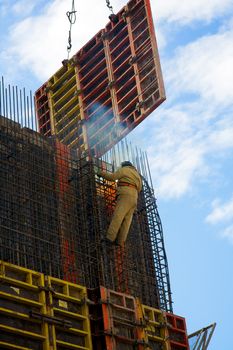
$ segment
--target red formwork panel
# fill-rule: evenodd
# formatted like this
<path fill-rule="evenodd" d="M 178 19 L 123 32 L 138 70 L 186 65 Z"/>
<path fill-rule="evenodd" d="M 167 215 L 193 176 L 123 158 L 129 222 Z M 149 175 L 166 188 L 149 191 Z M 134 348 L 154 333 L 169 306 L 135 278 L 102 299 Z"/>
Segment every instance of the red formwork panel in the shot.
<path fill-rule="evenodd" d="M 185 318 L 169 313 L 164 313 L 165 318 L 167 327 L 167 336 L 170 349 L 168 350 L 189 350 L 188 336 L 187 334 L 186 323 Z"/>
<path fill-rule="evenodd" d="M 93 290 L 89 289 L 88 296 L 92 303 L 92 304 L 89 308 L 93 340 L 93 350 L 135 350 L 133 349 L 141 350 L 145 350 L 146 343 L 144 337 L 142 320 L 139 319 L 139 313 L 138 315 L 136 300 L 133 296 L 122 293 L 116 292 L 100 286 L 99 288 Z"/>
<path fill-rule="evenodd" d="M 149 0 L 130 0 L 124 8 L 117 13 L 117 21 L 108 23 L 105 28 L 101 30 L 68 61 L 64 63 L 62 68 L 51 77 L 36 93 L 36 107 L 40 130 L 44 134 L 49 134 L 47 117 L 49 112 L 51 127 L 50 133 L 57 134 L 60 141 L 64 142 L 74 148 L 80 148 L 98 157 L 102 155 L 146 118 L 149 114 L 165 100 L 165 94 L 150 5 Z M 68 124 L 72 126 L 72 138 L 67 137 L 63 139 L 64 135 L 70 134 Z M 70 100 L 71 107 L 67 110 L 64 106 L 69 106 Z M 75 126 L 79 132 L 74 132 Z M 43 111 L 40 103 L 45 107 Z M 39 92 L 44 90 L 44 95 Z M 60 130 L 64 127 L 64 132 Z"/>
<path fill-rule="evenodd" d="M 45 83 L 36 91 L 35 96 L 35 107 L 39 130 L 43 135 L 47 136 L 51 136 L 51 122 L 49 105 L 48 96 L 46 90 L 46 88 L 47 84 Z"/>

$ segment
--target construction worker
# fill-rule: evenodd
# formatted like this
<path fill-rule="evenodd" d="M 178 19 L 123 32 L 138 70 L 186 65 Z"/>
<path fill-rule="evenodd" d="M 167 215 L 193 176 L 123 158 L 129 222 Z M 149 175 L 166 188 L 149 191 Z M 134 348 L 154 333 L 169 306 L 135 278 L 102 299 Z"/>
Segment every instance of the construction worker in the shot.
<path fill-rule="evenodd" d="M 137 206 L 138 193 L 142 190 L 142 180 L 140 175 L 136 169 L 130 161 L 125 161 L 121 163 L 121 167 L 116 172 L 112 173 L 101 171 L 97 171 L 97 175 L 102 177 L 107 180 L 112 181 L 117 181 L 117 200 L 115 209 L 113 215 L 112 220 L 108 229 L 107 234 L 104 240 L 110 243 L 115 243 L 121 246 L 123 246 L 126 240 L 132 220 L 133 214 Z"/>

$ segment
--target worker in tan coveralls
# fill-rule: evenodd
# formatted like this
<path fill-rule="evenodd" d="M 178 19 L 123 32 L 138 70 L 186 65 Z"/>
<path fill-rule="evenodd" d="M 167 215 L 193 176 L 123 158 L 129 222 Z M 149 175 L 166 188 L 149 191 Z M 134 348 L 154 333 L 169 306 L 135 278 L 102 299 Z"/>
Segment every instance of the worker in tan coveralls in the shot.
<path fill-rule="evenodd" d="M 121 246 L 123 246 L 128 234 L 132 220 L 134 212 L 137 206 L 138 193 L 142 190 L 142 180 L 140 175 L 132 163 L 128 161 L 121 162 L 121 168 L 114 173 L 110 173 L 102 171 L 98 171 L 97 174 L 105 179 L 110 181 L 114 181 L 118 180 L 117 185 L 117 200 L 115 210 L 109 227 L 107 233 L 105 240 L 111 243 L 116 243 Z"/>

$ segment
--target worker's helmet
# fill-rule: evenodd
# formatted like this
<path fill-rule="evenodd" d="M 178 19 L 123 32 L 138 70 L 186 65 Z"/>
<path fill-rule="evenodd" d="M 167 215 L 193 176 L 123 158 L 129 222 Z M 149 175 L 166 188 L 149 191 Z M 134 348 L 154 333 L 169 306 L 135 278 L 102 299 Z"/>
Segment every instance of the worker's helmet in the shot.
<path fill-rule="evenodd" d="M 133 166 L 133 164 L 129 161 L 124 161 L 121 163 L 121 167 L 129 166 Z"/>

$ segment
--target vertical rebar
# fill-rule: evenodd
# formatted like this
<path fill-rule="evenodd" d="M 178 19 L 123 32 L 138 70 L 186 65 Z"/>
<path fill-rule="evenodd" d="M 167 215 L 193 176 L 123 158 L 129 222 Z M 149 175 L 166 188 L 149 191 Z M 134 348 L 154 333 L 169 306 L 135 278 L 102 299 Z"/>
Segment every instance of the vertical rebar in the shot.
<path fill-rule="evenodd" d="M 16 111 L 17 119 L 17 123 L 19 123 L 19 99 L 18 92 L 18 88 L 16 85 Z"/>
<path fill-rule="evenodd" d="M 30 128 L 30 120 L 32 117 L 32 115 L 30 119 L 30 111 L 29 102 L 29 98 L 28 95 L 26 100 L 27 102 L 27 127 Z"/>
<path fill-rule="evenodd" d="M 0 82 L 0 115 L 19 123 L 23 126 L 38 130 L 36 120 L 34 98 L 30 89 L 28 96 L 24 87 L 23 92 L 19 90 L 17 85 L 12 87 L 9 83 L 6 87 L 5 84 L 4 78 L 2 75 Z"/>
<path fill-rule="evenodd" d="M 2 112 L 2 83 L 0 80 L 0 116 L 3 115 Z"/>
<path fill-rule="evenodd" d="M 147 155 L 147 153 L 145 153 L 145 157 L 148 171 L 150 183 L 151 188 L 153 188 L 153 186 L 151 174 L 150 170 L 149 163 Z"/>
<path fill-rule="evenodd" d="M 10 117 L 8 115 L 8 97 L 7 88 L 5 88 L 5 95 L 6 109 L 6 117 Z"/>
<path fill-rule="evenodd" d="M 12 102 L 11 99 L 11 88 L 9 84 L 8 85 L 8 92 L 9 106 L 9 118 L 12 119 L 12 115 L 11 102 Z"/>
<path fill-rule="evenodd" d="M 2 101 L 3 107 L 3 116 L 6 116 L 5 103 L 5 92 L 4 83 L 4 79 L 2 75 L 2 99 L 3 103 Z"/>
<path fill-rule="evenodd" d="M 32 92 L 30 89 L 30 107 L 31 121 L 32 121 L 31 126 L 34 131 L 34 125 L 35 115 L 33 109 L 33 103 Z"/>
<path fill-rule="evenodd" d="M 12 89 L 13 97 L 13 120 L 16 121 L 16 114 L 15 111 L 16 113 L 15 106 L 15 88 L 13 85 Z"/>
<path fill-rule="evenodd" d="M 26 114 L 26 95 L 25 88 L 23 88 L 23 100 L 24 114 L 24 125 L 22 126 L 26 126 L 27 119 Z"/>
<path fill-rule="evenodd" d="M 35 109 L 36 104 L 35 95 L 33 99 L 34 105 L 34 109 L 35 123 L 35 129 L 38 133 L 39 131 L 39 122 L 36 117 L 36 107 Z"/>
<path fill-rule="evenodd" d="M 20 98 L 20 117 L 19 121 L 22 126 L 23 123 L 23 106 L 22 95 L 22 91 L 20 88 L 19 92 Z"/>
<path fill-rule="evenodd" d="M 127 154 L 127 158 L 130 159 L 129 149 L 128 145 L 128 141 L 126 137 L 125 139 L 126 149 Z"/>

